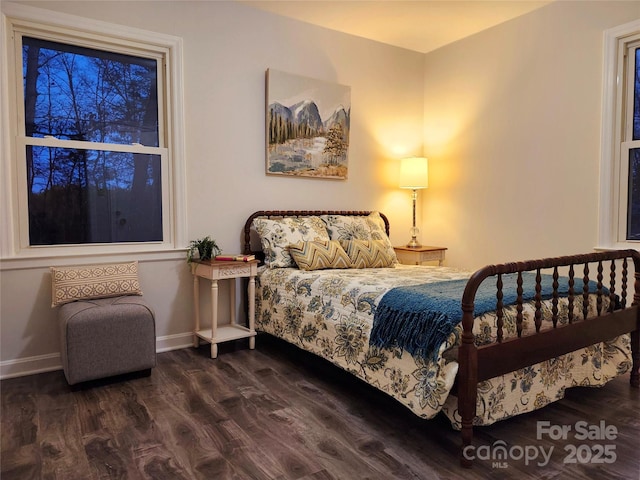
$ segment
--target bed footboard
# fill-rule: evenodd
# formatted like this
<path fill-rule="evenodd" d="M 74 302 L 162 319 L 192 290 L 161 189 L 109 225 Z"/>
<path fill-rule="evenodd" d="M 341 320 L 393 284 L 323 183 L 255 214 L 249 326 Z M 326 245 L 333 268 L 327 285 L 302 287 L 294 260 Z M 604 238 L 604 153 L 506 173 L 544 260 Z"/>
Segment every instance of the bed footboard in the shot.
<path fill-rule="evenodd" d="M 462 298 L 463 330 L 458 355 L 459 368 L 457 380 L 458 392 L 458 407 L 462 420 L 462 450 L 472 442 L 478 383 L 615 337 L 622 334 L 631 333 L 632 365 L 629 384 L 637 389 L 640 385 L 640 253 L 635 250 L 621 250 L 486 266 L 474 273 L 467 284 Z M 478 287 L 490 277 L 495 277 L 496 285 L 497 341 L 488 345 L 476 346 L 474 331 L 474 303 Z M 502 323 L 503 306 L 502 278 L 506 274 L 517 274 L 517 316 L 518 336 L 503 340 Z M 535 333 L 522 337 L 522 307 L 523 303 L 522 272 L 534 272 L 536 276 L 535 292 L 531 292 L 535 303 Z M 541 329 L 542 313 L 541 279 L 542 272 L 553 275 L 552 316 L 553 329 Z M 558 282 L 560 269 L 567 271 L 569 312 L 568 324 L 558 324 Z M 574 299 L 584 295 L 585 303 L 590 291 L 589 285 L 592 280 L 597 283 L 597 316 L 588 318 L 586 308 L 574 315 Z M 634 261 L 634 287 L 630 287 L 629 261 Z M 472 463 L 461 454 L 461 463 L 468 468 Z M 605 280 L 605 267 L 609 278 Z M 602 307 L 607 302 L 610 308 Z M 609 302 L 602 301 L 608 296 Z"/>

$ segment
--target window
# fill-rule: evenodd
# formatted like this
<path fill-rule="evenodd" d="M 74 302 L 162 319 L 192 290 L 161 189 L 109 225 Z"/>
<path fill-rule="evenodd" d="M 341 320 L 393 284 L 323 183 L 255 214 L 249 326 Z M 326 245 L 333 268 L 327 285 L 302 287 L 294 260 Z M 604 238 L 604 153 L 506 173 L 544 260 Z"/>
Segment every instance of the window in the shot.
<path fill-rule="evenodd" d="M 179 248 L 183 240 L 182 155 L 177 148 L 182 145 L 181 114 L 179 96 L 181 81 L 178 68 L 181 42 L 176 38 L 125 29 L 100 22 L 82 21 L 88 31 L 77 33 L 78 19 L 54 13 L 56 22 L 50 22 L 51 11 L 43 23 L 34 23 L 31 17 L 35 9 L 19 10 L 20 15 L 8 18 L 10 46 L 7 52 L 10 89 L 16 93 L 9 111 L 12 129 L 9 140 L 13 149 L 15 185 L 10 185 L 15 207 L 7 215 L 11 216 L 13 252 L 3 251 L 3 256 L 39 254 L 123 253 L 133 251 L 153 251 Z"/>
<path fill-rule="evenodd" d="M 604 81 L 601 165 L 600 171 L 599 248 L 637 248 L 640 239 L 640 20 L 605 31 L 604 60 Z"/>
<path fill-rule="evenodd" d="M 151 59 L 108 52 L 24 36 L 22 40 L 24 111 L 24 132 L 27 180 L 29 245 L 44 245 L 163 241 L 161 182 L 162 159 L 167 150 L 159 147 L 165 144 L 159 133 L 158 76 L 160 59 Z M 136 146 L 155 147 L 152 153 L 138 153 Z M 112 144 L 125 146 L 119 151 L 113 150 Z"/>
<path fill-rule="evenodd" d="M 620 223 L 623 227 L 619 233 L 628 241 L 640 241 L 640 40 L 625 44 L 623 59 L 625 73 L 624 78 L 623 92 L 624 118 L 621 151 L 621 159 L 623 175 L 621 179 L 621 187 L 624 179 L 627 179 L 627 189 L 620 188 L 622 195 L 620 201 L 625 201 L 626 213 L 621 208 L 623 216 Z"/>

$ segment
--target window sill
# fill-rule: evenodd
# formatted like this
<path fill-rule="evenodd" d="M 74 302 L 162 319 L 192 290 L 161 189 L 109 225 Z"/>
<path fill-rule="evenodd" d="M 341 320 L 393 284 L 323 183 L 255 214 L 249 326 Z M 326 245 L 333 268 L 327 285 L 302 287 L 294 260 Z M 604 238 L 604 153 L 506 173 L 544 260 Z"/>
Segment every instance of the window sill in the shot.
<path fill-rule="evenodd" d="M 133 251 L 82 253 L 71 254 L 67 253 L 56 255 L 37 255 L 9 257 L 0 259 L 0 271 L 23 270 L 28 269 L 47 268 L 50 266 L 63 266 L 83 264 L 93 264 L 130 261 L 136 260 L 140 262 L 184 260 L 186 263 L 186 248 L 178 249 L 162 249 L 158 248 L 158 250 Z"/>
<path fill-rule="evenodd" d="M 601 244 L 594 247 L 594 250 L 598 251 L 602 251 L 621 250 L 629 249 L 640 250 L 640 242 L 617 242 L 619 243 L 607 244 Z"/>

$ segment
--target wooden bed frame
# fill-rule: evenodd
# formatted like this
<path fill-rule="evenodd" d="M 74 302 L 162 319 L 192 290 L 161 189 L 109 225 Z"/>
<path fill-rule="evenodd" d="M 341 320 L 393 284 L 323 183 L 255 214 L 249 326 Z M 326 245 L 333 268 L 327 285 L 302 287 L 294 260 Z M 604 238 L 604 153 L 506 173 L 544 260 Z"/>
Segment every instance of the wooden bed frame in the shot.
<path fill-rule="evenodd" d="M 456 385 L 459 411 L 462 419 L 462 450 L 472 443 L 478 383 L 615 337 L 627 333 L 631 333 L 632 365 L 630 376 L 630 386 L 640 388 L 640 251 L 630 250 L 607 251 L 487 266 L 475 272 L 468 281 L 461 302 L 463 332 L 460 346 L 448 352 L 459 364 Z M 523 292 L 518 281 L 517 320 L 518 337 L 503 340 L 502 323 L 503 312 L 502 295 L 502 274 L 517 274 L 520 279 L 523 272 L 535 272 L 537 278 L 534 298 L 536 333 L 521 337 Z M 497 342 L 476 347 L 473 333 L 475 296 L 479 286 L 490 277 L 496 277 L 496 311 L 498 329 Z M 576 318 L 570 315 L 568 324 L 558 325 L 558 284 L 559 270 L 568 271 L 569 283 L 568 303 L 571 308 L 575 298 L 584 295 L 585 299 L 589 290 L 586 286 L 590 280 L 597 282 L 597 295 L 598 315 L 582 322 L 585 312 Z M 371 211 L 289 211 L 259 211 L 252 214 L 245 223 L 243 253 L 260 255 L 262 251 L 252 248 L 256 243 L 251 226 L 256 217 L 274 218 L 319 215 L 367 216 Z M 542 271 L 551 271 L 554 279 L 552 302 L 552 329 L 541 330 L 542 308 L 540 277 Z M 612 308 L 604 311 L 601 306 L 605 295 L 610 296 Z M 634 264 L 634 287 L 630 286 L 629 260 Z M 472 463 L 461 455 L 461 465 L 469 467 Z M 380 214 L 385 223 L 386 230 L 389 235 L 389 221 L 385 215 Z M 607 264 L 609 281 L 605 282 L 604 270 Z M 590 267 L 595 269 L 595 275 L 591 274 Z M 629 299 L 631 288 L 633 299 Z"/>

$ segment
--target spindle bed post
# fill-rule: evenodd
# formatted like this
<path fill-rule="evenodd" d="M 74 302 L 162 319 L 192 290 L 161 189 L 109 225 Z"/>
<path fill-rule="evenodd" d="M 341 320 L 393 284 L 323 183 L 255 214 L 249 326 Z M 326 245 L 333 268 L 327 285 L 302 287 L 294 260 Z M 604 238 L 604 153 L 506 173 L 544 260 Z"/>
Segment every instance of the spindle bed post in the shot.
<path fill-rule="evenodd" d="M 630 384 L 636 388 L 640 388 L 640 313 L 636 320 L 636 329 L 631 332 L 632 367 L 630 378 Z M 634 256 L 634 275 L 635 279 L 634 286 L 633 305 L 640 307 L 640 256 Z"/>

